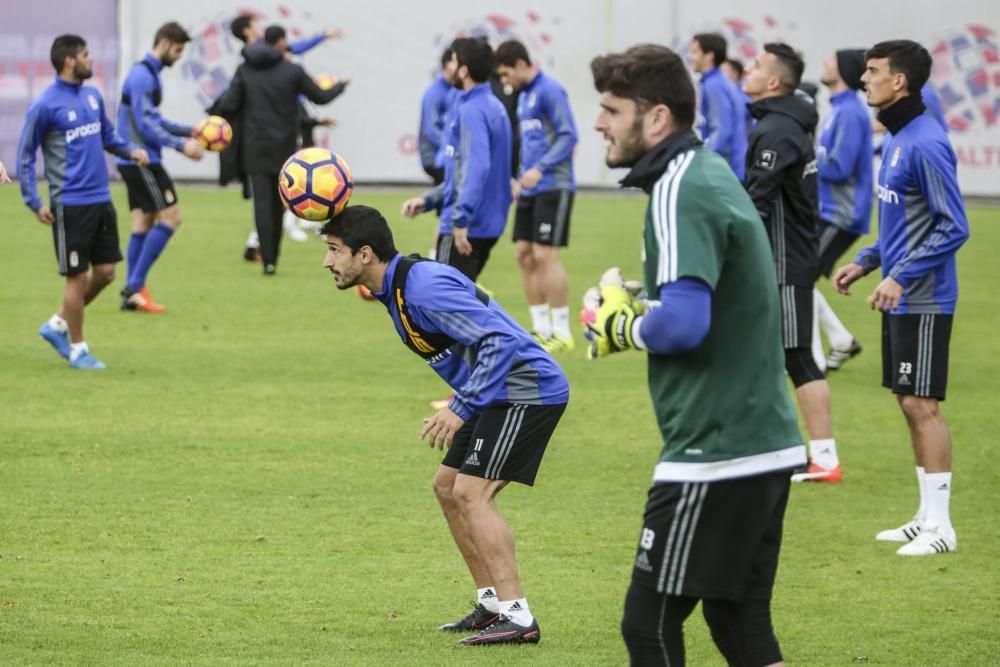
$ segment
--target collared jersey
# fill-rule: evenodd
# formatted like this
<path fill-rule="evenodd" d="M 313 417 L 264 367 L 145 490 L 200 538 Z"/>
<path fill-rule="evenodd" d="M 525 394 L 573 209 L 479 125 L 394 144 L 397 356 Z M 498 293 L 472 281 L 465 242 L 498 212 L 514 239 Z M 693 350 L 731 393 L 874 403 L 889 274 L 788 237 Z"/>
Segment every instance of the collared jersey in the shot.
<path fill-rule="evenodd" d="M 542 178 L 534 188 L 521 190 L 521 194 L 528 196 L 555 190 L 575 191 L 576 187 L 573 166 L 573 150 L 579 138 L 566 92 L 559 83 L 541 71 L 518 94 L 517 111 L 521 143 L 520 148 L 520 173 L 535 167 L 542 172 Z"/>

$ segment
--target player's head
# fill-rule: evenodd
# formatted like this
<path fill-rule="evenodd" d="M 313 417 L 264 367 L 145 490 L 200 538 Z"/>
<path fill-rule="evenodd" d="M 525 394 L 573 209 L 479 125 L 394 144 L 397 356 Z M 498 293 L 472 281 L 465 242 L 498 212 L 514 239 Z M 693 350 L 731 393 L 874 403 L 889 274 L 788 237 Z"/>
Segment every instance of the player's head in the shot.
<path fill-rule="evenodd" d="M 265 29 L 263 38 L 266 43 L 274 47 L 279 51 L 283 53 L 287 50 L 287 34 L 284 28 L 278 25 L 271 25 Z"/>
<path fill-rule="evenodd" d="M 441 75 L 446 81 L 454 85 L 455 72 L 457 68 L 457 64 L 454 58 L 454 52 L 451 46 L 449 46 L 442 52 L 441 59 Z"/>
<path fill-rule="evenodd" d="M 744 66 L 740 61 L 728 57 L 720 66 L 720 68 L 727 77 L 734 83 L 741 87 L 744 75 Z"/>
<path fill-rule="evenodd" d="M 186 44 L 191 41 L 191 37 L 179 23 L 171 21 L 161 26 L 155 34 L 153 46 L 153 53 L 165 67 L 171 66 L 181 58 Z"/>
<path fill-rule="evenodd" d="M 479 38 L 459 38 L 453 42 L 452 47 L 456 64 L 456 81 L 463 87 L 484 83 L 488 80 L 493 72 L 495 59 L 493 51 L 487 40 Z"/>
<path fill-rule="evenodd" d="M 530 83 L 537 74 L 537 68 L 533 66 L 530 56 L 525 46 L 519 41 L 511 39 L 501 43 L 496 49 L 496 70 L 503 85 L 511 87 L 515 90 L 520 90 Z"/>
<path fill-rule="evenodd" d="M 377 209 L 362 205 L 349 205 L 343 212 L 326 223 L 320 232 L 326 236 L 327 248 L 324 265 L 331 273 L 339 290 L 348 289 L 361 282 L 375 267 L 388 263 L 397 253 L 392 234 L 387 221 Z"/>
<path fill-rule="evenodd" d="M 909 40 L 892 40 L 878 43 L 866 51 L 864 55 L 866 66 L 862 79 L 866 88 L 868 105 L 883 108 L 908 95 L 919 95 L 930 76 L 932 64 L 932 58 L 929 52 L 919 43 Z"/>
<path fill-rule="evenodd" d="M 790 95 L 798 88 L 804 69 L 804 63 L 801 57 L 792 47 L 782 43 L 769 43 L 764 45 L 764 50 L 753 61 L 747 69 L 743 89 L 754 100 L 770 97 Z"/>
<path fill-rule="evenodd" d="M 257 24 L 255 16 L 248 14 L 240 14 L 230 23 L 230 30 L 235 37 L 246 44 L 252 43 L 261 38 L 260 30 Z"/>
<path fill-rule="evenodd" d="M 690 128 L 694 122 L 695 108 L 695 91 L 688 71 L 681 57 L 669 48 L 651 44 L 634 46 L 622 53 L 613 53 L 596 58 L 590 63 L 595 87 L 601 95 L 600 106 L 595 129 L 602 133 L 607 143 L 606 162 L 610 167 L 631 166 L 647 151 L 672 133 Z"/>
<path fill-rule="evenodd" d="M 91 78 L 93 71 L 93 60 L 90 54 L 85 41 L 82 37 L 72 34 L 65 34 L 57 37 L 53 42 L 50 53 L 51 61 L 58 75 L 79 82 Z"/>
<path fill-rule="evenodd" d="M 727 58 L 727 43 L 724 37 L 717 33 L 700 33 L 693 36 L 688 51 L 688 58 L 694 70 L 699 73 L 703 73 L 721 65 Z"/>

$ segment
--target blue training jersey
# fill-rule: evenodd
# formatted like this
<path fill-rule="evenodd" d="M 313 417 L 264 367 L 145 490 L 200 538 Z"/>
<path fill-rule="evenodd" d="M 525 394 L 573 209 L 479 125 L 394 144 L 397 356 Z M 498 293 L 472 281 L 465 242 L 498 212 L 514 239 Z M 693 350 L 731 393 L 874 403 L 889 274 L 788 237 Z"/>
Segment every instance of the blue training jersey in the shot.
<path fill-rule="evenodd" d="M 706 148 L 722 155 L 740 180 L 744 180 L 746 154 L 748 143 L 746 128 L 748 112 L 746 106 L 745 95 L 725 75 L 720 69 L 716 67 L 703 74 L 700 83 L 699 119 L 698 130 Z"/>
<path fill-rule="evenodd" d="M 426 90 L 422 98 L 421 105 L 420 123 L 418 133 L 418 146 L 421 165 L 426 168 L 441 167 L 443 155 L 445 125 L 447 114 L 458 94 L 458 90 L 446 80 L 443 76 L 439 76 Z"/>
<path fill-rule="evenodd" d="M 51 207 L 62 205 L 76 206 L 111 202 L 104 150 L 126 159 L 133 147 L 120 137 L 107 116 L 103 100 L 97 89 L 90 86 L 66 82 L 58 77 L 29 107 L 19 143 L 17 173 L 23 200 L 34 211 L 43 205 L 37 191 L 35 168 L 37 150 L 42 148 L 45 175 L 49 184 L 49 198 Z"/>
<path fill-rule="evenodd" d="M 170 121 L 161 115 L 159 109 L 162 93 L 162 86 L 159 74 L 163 67 L 162 63 L 151 54 L 147 54 L 142 61 L 134 64 L 123 81 L 121 102 L 118 112 L 118 128 L 126 139 L 146 150 L 151 164 L 159 164 L 161 160 L 161 150 L 165 147 L 182 152 L 185 141 L 192 133 L 192 127 Z M 118 164 L 129 164 L 128 160 L 119 159 Z"/>
<path fill-rule="evenodd" d="M 477 298 L 476 287 L 468 278 L 452 267 L 434 261 L 419 261 L 412 266 L 407 277 L 403 299 L 413 324 L 427 332 L 445 335 L 455 341 L 452 346 L 427 360 L 428 365 L 456 392 L 448 407 L 464 420 L 483 412 L 488 406 L 499 403 L 542 405 L 565 404 L 569 398 L 569 384 L 562 370 L 547 352 L 491 298 L 487 305 Z M 382 289 L 373 295 L 387 307 L 397 332 L 405 343 L 407 336 L 406 326 L 400 316 L 398 301 L 392 287 L 401 255 L 397 254 L 389 263 Z"/>
<path fill-rule="evenodd" d="M 816 148 L 820 215 L 823 221 L 853 234 L 865 235 L 869 232 L 873 192 L 872 134 L 871 121 L 866 107 L 852 88 L 830 96 L 831 111 L 820 132 Z"/>
<path fill-rule="evenodd" d="M 924 313 L 954 314 L 958 296 L 956 252 L 969 236 L 969 227 L 957 179 L 955 154 L 942 128 L 930 115 L 920 114 L 883 142 L 882 161 L 878 176 L 879 237 L 877 243 L 861 251 L 855 260 L 867 272 L 881 266 L 883 276 L 891 277 L 905 288 L 901 301 L 892 314 Z"/>
<path fill-rule="evenodd" d="M 520 151 L 520 174 L 534 167 L 542 171 L 542 178 L 534 188 L 521 190 L 521 194 L 526 197 L 554 190 L 575 191 L 576 187 L 573 166 L 573 150 L 578 141 L 578 134 L 566 92 L 559 83 L 539 71 L 535 78 L 523 88 L 518 97 L 517 112 L 521 140 Z"/>

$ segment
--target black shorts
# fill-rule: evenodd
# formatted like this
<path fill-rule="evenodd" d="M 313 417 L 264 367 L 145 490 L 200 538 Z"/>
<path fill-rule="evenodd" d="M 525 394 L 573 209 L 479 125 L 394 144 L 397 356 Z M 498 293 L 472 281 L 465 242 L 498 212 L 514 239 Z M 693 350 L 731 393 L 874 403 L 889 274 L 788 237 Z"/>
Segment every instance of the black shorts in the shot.
<path fill-rule="evenodd" d="M 436 250 L 436 261 L 446 264 L 456 268 L 474 282 L 477 280 L 489 257 L 493 246 L 497 243 L 497 238 L 469 238 L 472 249 L 471 255 L 462 255 L 454 246 L 454 236 L 450 234 L 439 234 Z"/>
<path fill-rule="evenodd" d="M 819 236 L 819 264 L 818 269 L 819 275 L 830 277 L 836 267 L 838 261 L 860 236 L 842 229 L 832 224 L 824 222 L 820 225 Z"/>
<path fill-rule="evenodd" d="M 810 348 L 812 344 L 813 310 L 813 288 L 794 285 L 779 285 L 782 316 L 782 337 L 784 349 Z"/>
<path fill-rule="evenodd" d="M 161 164 L 151 164 L 145 167 L 136 165 L 120 165 L 118 169 L 127 188 L 129 206 L 130 210 L 140 209 L 146 213 L 155 213 L 163 210 L 177 203 L 177 197 L 174 183 Z"/>
<path fill-rule="evenodd" d="M 443 459 L 442 465 L 458 469 L 460 473 L 487 479 L 513 481 L 532 486 L 548 442 L 566 408 L 566 404 L 551 405 L 498 404 L 489 407 L 482 414 L 472 418 L 459 429 Z"/>
<path fill-rule="evenodd" d="M 519 197 L 516 208 L 513 235 L 514 242 L 522 240 L 545 245 L 564 247 L 568 245 L 570 218 L 575 193 L 567 190 L 555 190 L 534 195 Z"/>
<path fill-rule="evenodd" d="M 790 487 L 790 471 L 785 470 L 747 477 L 711 482 L 673 482 L 655 484 L 649 492 L 633 572 L 632 583 L 668 595 L 739 601 L 746 599 L 770 599 L 776 572 L 782 538 L 783 520 Z"/>
<path fill-rule="evenodd" d="M 56 219 L 52 226 L 55 248 L 60 275 L 71 275 L 86 272 L 91 265 L 113 264 L 122 260 L 119 241 L 116 212 L 111 202 L 98 204 L 73 206 L 56 205 L 53 212 Z"/>
<path fill-rule="evenodd" d="M 936 314 L 916 314 L 896 315 L 882 314 L 882 331 L 883 387 L 891 389 L 893 393 L 945 400 L 948 370 L 949 345 L 954 315 Z"/>

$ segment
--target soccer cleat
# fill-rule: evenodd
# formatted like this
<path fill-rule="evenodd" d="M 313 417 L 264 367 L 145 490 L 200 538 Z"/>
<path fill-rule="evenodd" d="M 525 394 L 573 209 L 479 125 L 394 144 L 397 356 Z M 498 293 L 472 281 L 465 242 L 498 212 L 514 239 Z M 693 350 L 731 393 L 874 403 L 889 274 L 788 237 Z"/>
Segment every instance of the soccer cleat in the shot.
<path fill-rule="evenodd" d="M 938 526 L 925 525 L 919 534 L 910 542 L 899 548 L 896 553 L 902 556 L 925 556 L 957 551 L 957 538 L 953 535 L 949 537 L 940 532 Z"/>
<path fill-rule="evenodd" d="M 46 341 L 64 358 L 69 359 L 70 355 L 70 344 L 68 332 L 58 332 L 47 321 L 40 326 L 38 332 L 40 337 Z"/>
<path fill-rule="evenodd" d="M 265 264 L 263 267 L 263 276 L 272 276 L 276 275 L 276 264 Z"/>
<path fill-rule="evenodd" d="M 139 290 L 131 290 L 125 287 L 121 292 L 122 300 L 120 306 L 122 310 L 158 314 L 166 311 L 166 307 L 156 303 L 151 298 L 147 289 L 144 287 Z"/>
<path fill-rule="evenodd" d="M 298 224 L 295 216 L 289 212 L 287 212 L 283 218 L 283 230 L 290 240 L 297 242 L 305 242 L 309 238 L 305 231 L 302 230 Z"/>
<path fill-rule="evenodd" d="M 792 482 L 804 482 L 802 481 L 833 483 L 838 483 L 842 481 L 842 468 L 839 464 L 833 468 L 824 468 L 810 461 L 808 466 L 805 472 L 792 474 L 791 479 Z"/>
<path fill-rule="evenodd" d="M 572 337 L 566 338 L 557 334 L 555 334 L 539 344 L 544 348 L 544 349 L 551 354 L 556 352 L 571 351 L 575 349 L 575 341 Z"/>
<path fill-rule="evenodd" d="M 533 620 L 531 625 L 526 627 L 516 624 L 508 616 L 500 615 L 496 622 L 476 634 L 462 639 L 457 644 L 466 646 L 477 645 L 511 644 L 530 643 L 538 643 L 540 639 L 540 631 L 537 620 Z"/>
<path fill-rule="evenodd" d="M 452 398 L 454 397 L 454 394 L 451 394 L 446 397 L 442 399 L 433 400 L 429 402 L 429 408 L 436 410 L 441 410 L 448 407 Z"/>
<path fill-rule="evenodd" d="M 260 252 L 258 248 L 248 246 L 245 249 L 243 256 L 244 260 L 248 262 L 256 263 L 261 261 L 261 256 Z"/>
<path fill-rule="evenodd" d="M 862 352 L 862 346 L 857 340 L 852 338 L 851 343 L 847 350 L 843 350 L 831 349 L 826 361 L 826 367 L 828 371 L 834 371 L 840 369 L 845 362 L 853 358 Z"/>
<path fill-rule="evenodd" d="M 532 330 L 530 333 L 532 339 L 540 345 L 544 347 L 546 343 L 550 340 L 551 336 L 544 335 Z"/>
<path fill-rule="evenodd" d="M 69 363 L 70 367 L 75 369 L 90 370 L 99 370 L 107 368 L 105 364 L 98 360 L 88 351 L 83 351 L 74 359 L 70 358 Z"/>
<path fill-rule="evenodd" d="M 922 522 L 916 517 L 897 528 L 880 531 L 876 536 L 876 541 L 897 542 L 909 542 L 915 539 L 922 531 L 924 527 Z"/>
<path fill-rule="evenodd" d="M 480 603 L 475 603 L 472 611 L 467 615 L 458 621 L 441 625 L 437 630 L 447 632 L 466 632 L 482 630 L 493 624 L 498 620 L 500 616 L 499 612 L 489 611 Z"/>

